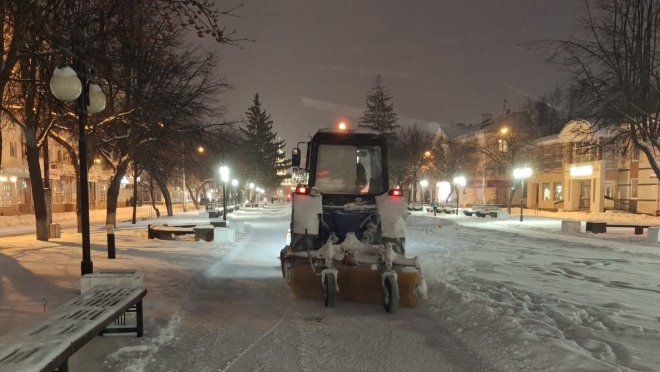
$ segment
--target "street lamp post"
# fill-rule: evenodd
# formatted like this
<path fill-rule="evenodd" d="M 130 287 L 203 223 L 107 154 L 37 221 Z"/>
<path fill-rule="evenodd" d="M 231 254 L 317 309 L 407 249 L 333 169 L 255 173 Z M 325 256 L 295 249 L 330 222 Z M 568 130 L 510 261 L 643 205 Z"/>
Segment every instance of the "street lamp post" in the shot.
<path fill-rule="evenodd" d="M 516 168 L 514 171 L 514 177 L 521 180 L 520 201 L 520 222 L 523 222 L 523 200 L 524 182 L 525 178 L 529 178 L 530 177 L 532 173 L 532 169 L 528 167 L 525 167 L 521 168 Z"/>
<path fill-rule="evenodd" d="M 253 191 L 255 186 L 254 183 L 250 183 L 249 185 L 250 193 L 250 204 L 253 208 L 254 206 L 253 202 L 254 196 L 254 191 Z"/>
<path fill-rule="evenodd" d="M 227 209 L 226 183 L 229 181 L 229 168 L 226 166 L 221 166 L 220 171 L 221 178 L 223 185 L 223 221 L 226 221 Z"/>
<path fill-rule="evenodd" d="M 186 201 L 186 189 L 185 168 L 185 147 L 182 143 L 182 193 L 183 213 L 187 212 Z"/>
<path fill-rule="evenodd" d="M 460 203 L 459 204 L 460 195 L 460 191 L 458 187 L 459 186 L 464 186 L 466 185 L 466 181 L 465 177 L 462 176 L 458 176 L 454 178 L 454 183 L 456 186 L 456 191 L 457 195 L 456 202 L 456 215 L 460 214 L 459 213 L 459 209 Z"/>
<path fill-rule="evenodd" d="M 234 179 L 232 180 L 232 184 L 234 188 L 234 210 L 236 210 L 237 204 L 237 190 L 238 180 Z"/>
<path fill-rule="evenodd" d="M 422 206 L 422 211 L 423 213 L 424 199 L 424 190 L 428 185 L 428 181 L 426 180 L 422 180 L 421 179 L 420 184 L 422 188 L 422 193 L 421 197 L 422 203 L 421 208 Z"/>
<path fill-rule="evenodd" d="M 74 69 L 64 66 L 56 68 L 50 82 L 50 90 L 56 98 L 65 101 L 76 101 L 76 113 L 78 117 L 79 145 L 80 202 L 82 226 L 82 248 L 81 275 L 93 273 L 93 264 L 91 257 L 89 214 L 89 203 L 87 153 L 85 130 L 87 113 L 97 113 L 102 111 L 106 104 L 106 99 L 100 87 L 96 83 L 89 82 L 83 47 L 83 33 L 81 29 L 72 36 L 72 42 Z"/>

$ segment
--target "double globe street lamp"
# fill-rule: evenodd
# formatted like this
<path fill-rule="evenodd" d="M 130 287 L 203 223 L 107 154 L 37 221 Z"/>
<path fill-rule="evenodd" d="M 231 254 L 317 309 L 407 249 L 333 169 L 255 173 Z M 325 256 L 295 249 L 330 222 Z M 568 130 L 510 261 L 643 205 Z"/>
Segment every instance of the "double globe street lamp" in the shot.
<path fill-rule="evenodd" d="M 99 85 L 89 81 L 87 77 L 87 67 L 84 61 L 84 54 L 80 43 L 76 41 L 74 48 L 74 68 L 63 66 L 56 68 L 50 81 L 50 88 L 53 95 L 60 100 L 68 102 L 76 100 L 76 112 L 78 119 L 79 143 L 79 162 L 80 188 L 79 193 L 82 230 L 82 249 L 83 257 L 81 263 L 81 275 L 93 273 L 93 262 L 91 261 L 90 244 L 89 203 L 87 158 L 87 151 L 85 134 L 86 120 L 87 113 L 95 114 L 100 112 L 106 107 L 106 98 Z"/>

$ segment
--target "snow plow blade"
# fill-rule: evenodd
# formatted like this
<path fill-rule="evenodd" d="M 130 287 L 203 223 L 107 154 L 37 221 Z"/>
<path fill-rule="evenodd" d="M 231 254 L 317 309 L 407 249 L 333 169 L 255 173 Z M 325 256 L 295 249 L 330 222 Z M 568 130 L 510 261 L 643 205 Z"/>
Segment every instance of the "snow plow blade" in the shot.
<path fill-rule="evenodd" d="M 337 285 L 340 290 L 336 293 L 338 302 L 350 302 L 366 304 L 380 304 L 383 300 L 383 285 L 382 278 L 377 270 L 366 267 L 354 267 L 338 266 Z M 295 297 L 305 299 L 322 300 L 324 295 L 320 276 L 321 268 L 312 269 L 310 265 L 300 264 L 290 268 L 290 287 Z M 418 298 L 414 295 L 416 285 L 421 281 L 418 271 L 412 268 L 395 269 L 399 290 L 399 307 L 412 308 L 416 307 Z"/>

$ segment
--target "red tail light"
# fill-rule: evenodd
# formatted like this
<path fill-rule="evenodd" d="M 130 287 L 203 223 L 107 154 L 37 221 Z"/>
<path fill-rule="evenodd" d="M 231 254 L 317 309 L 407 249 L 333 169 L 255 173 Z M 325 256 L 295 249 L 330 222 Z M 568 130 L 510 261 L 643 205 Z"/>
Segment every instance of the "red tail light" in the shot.
<path fill-rule="evenodd" d="M 389 195 L 392 196 L 402 196 L 402 190 L 400 189 L 392 189 L 390 190 L 389 191 Z"/>
<path fill-rule="evenodd" d="M 298 194 L 306 195 L 310 193 L 310 188 L 302 185 L 298 185 L 296 188 L 295 193 Z"/>

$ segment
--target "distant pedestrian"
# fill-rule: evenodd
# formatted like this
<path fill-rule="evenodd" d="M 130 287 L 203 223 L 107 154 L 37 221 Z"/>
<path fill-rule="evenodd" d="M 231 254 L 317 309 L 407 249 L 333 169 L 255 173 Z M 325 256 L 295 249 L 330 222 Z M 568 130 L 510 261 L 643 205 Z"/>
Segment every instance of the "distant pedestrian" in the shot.
<path fill-rule="evenodd" d="M 438 203 L 437 200 L 434 198 L 433 197 L 432 203 L 432 205 L 431 203 L 433 209 L 434 215 L 435 217 L 437 214 Z"/>

